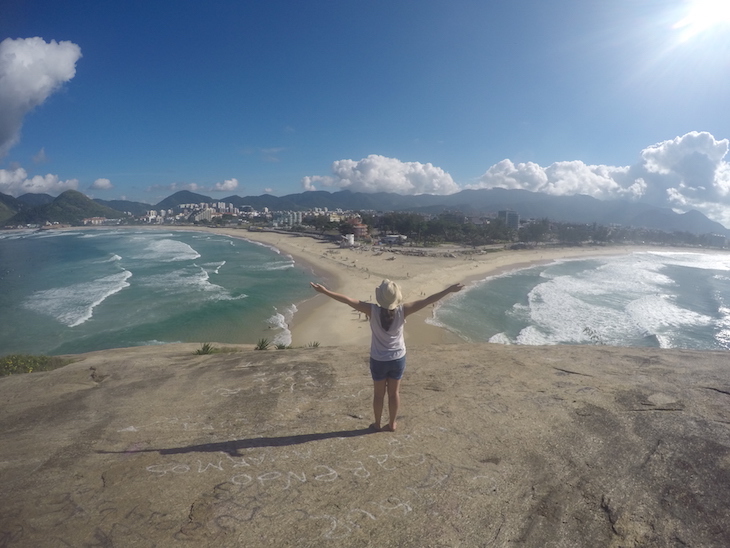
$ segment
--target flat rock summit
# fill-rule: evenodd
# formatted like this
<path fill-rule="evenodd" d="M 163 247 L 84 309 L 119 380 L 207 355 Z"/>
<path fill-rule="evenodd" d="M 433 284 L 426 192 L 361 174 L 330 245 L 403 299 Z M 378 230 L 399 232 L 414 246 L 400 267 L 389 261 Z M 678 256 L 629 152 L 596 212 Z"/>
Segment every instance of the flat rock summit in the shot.
<path fill-rule="evenodd" d="M 598 346 L 512 346 L 485 344 L 440 344 L 409 348 L 397 433 L 370 432 L 372 390 L 365 348 L 328 347 L 259 351 L 243 345 L 218 354 L 195 355 L 198 344 L 180 344 L 104 351 L 74 356 L 76 362 L 55 371 L 0 378 L 0 547 L 258 547 L 262 546 L 333 547 L 617 547 L 730 546 L 730 367 L 727 353 Z"/>

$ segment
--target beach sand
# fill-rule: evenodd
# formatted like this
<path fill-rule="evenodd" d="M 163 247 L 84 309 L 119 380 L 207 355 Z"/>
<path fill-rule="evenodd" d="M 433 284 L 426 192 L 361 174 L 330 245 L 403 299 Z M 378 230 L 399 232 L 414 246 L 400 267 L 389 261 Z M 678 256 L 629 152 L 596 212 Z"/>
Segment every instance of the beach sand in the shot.
<path fill-rule="evenodd" d="M 367 246 L 351 249 L 342 249 L 334 243 L 305 236 L 274 232 L 263 232 L 234 229 L 213 229 L 218 233 L 239 237 L 272 246 L 289 255 L 301 266 L 313 270 L 313 281 L 323 280 L 325 285 L 330 289 L 364 301 L 374 302 L 374 289 L 384 279 L 394 280 L 402 287 L 404 301 L 413 301 L 435 293 L 454 283 L 471 284 L 500 273 L 562 259 L 625 254 L 650 249 L 635 246 L 585 247 L 559 247 L 513 250 L 494 248 L 482 251 L 452 245 L 430 248 Z M 370 331 L 366 318 L 357 312 L 322 295 L 316 294 L 313 289 L 311 299 L 297 304 L 298 310 L 291 325 L 293 346 L 305 346 L 313 342 L 326 346 L 357 345 L 369 345 Z M 405 333 L 407 345 L 461 343 L 466 342 L 454 333 L 426 322 L 433 314 L 433 306 L 409 317 Z"/>

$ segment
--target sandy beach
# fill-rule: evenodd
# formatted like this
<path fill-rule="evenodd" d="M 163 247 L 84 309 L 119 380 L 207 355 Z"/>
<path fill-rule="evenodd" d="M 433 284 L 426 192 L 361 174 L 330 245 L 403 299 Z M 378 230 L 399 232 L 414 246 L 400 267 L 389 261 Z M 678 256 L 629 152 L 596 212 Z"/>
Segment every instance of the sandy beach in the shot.
<path fill-rule="evenodd" d="M 475 250 L 446 245 L 427 249 L 404 247 L 364 246 L 360 248 L 342 249 L 334 243 L 300 235 L 271 232 L 253 232 L 236 229 L 214 229 L 218 233 L 243 238 L 275 247 L 283 253 L 291 255 L 298 264 L 313 271 L 331 289 L 365 301 L 374 302 L 374 288 L 385 278 L 395 281 L 401 286 L 405 301 L 412 301 L 433 294 L 454 283 L 472 284 L 499 273 L 562 259 L 625 254 L 650 249 L 636 246 L 538 248 L 525 250 L 507 250 L 501 249 Z M 325 346 L 369 345 L 369 329 L 366 318 L 347 307 L 313 291 L 312 298 L 302 303 L 297 303 L 298 309 L 291 327 L 293 346 L 303 346 L 315 341 Z M 406 330 L 406 342 L 410 345 L 464 342 L 456 334 L 425 322 L 434 312 L 430 307 L 409 318 Z"/>

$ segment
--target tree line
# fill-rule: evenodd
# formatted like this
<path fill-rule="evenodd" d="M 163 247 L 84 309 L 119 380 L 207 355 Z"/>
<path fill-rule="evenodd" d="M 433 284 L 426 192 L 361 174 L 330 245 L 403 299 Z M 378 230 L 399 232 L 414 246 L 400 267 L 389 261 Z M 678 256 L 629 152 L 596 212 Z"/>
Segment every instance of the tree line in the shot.
<path fill-rule="evenodd" d="M 474 246 L 502 243 L 521 243 L 527 245 L 550 242 L 570 245 L 639 243 L 669 245 L 715 246 L 712 235 L 699 235 L 687 232 L 666 232 L 660 230 L 636 227 L 607 226 L 596 223 L 586 224 L 551 221 L 547 218 L 523 222 L 519 229 L 509 228 L 502 219 L 489 218 L 476 223 L 457 213 L 447 213 L 431 216 L 408 212 L 388 212 L 383 214 L 359 213 L 362 223 L 381 234 L 401 234 L 407 236 L 409 241 L 416 245 L 434 245 L 446 242 Z M 352 222 L 331 222 L 324 217 L 311 216 L 303 219 L 303 224 L 314 227 L 322 233 L 335 231 L 344 234 L 354 233 Z"/>

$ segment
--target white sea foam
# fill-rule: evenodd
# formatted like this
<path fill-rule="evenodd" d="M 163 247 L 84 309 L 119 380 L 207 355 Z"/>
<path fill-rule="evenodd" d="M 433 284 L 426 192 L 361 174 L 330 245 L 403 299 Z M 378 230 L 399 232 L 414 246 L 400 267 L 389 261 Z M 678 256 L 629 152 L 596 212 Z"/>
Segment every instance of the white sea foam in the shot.
<path fill-rule="evenodd" d="M 198 240 L 217 243 L 227 243 L 225 242 L 231 243 L 231 238 L 223 236 L 223 237 L 219 236 L 215 237 L 211 235 L 205 234 L 196 234 L 192 236 L 193 239 Z"/>
<path fill-rule="evenodd" d="M 651 251 L 653 252 L 637 253 L 633 254 L 639 256 L 644 255 L 658 257 L 663 264 L 669 264 L 704 269 L 730 271 L 730 255 L 724 254 L 699 253 L 677 252 L 667 252 Z"/>
<path fill-rule="evenodd" d="M 730 307 L 721 306 L 718 311 L 721 316 L 716 322 L 716 331 L 715 338 L 722 347 L 726 349 L 730 349 Z"/>
<path fill-rule="evenodd" d="M 657 334 L 665 325 L 674 327 L 707 323 L 710 319 L 694 312 L 680 308 L 667 299 L 656 297 L 667 292 L 675 283 L 659 271 L 664 265 L 647 253 L 644 257 L 617 259 L 590 271 L 573 275 L 557 276 L 535 287 L 528 296 L 531 328 L 520 334 L 517 341 L 524 344 L 546 344 L 560 342 L 578 343 L 587 342 L 586 327 L 595 331 L 602 340 L 610 344 L 633 338 Z"/>
<path fill-rule="evenodd" d="M 273 271 L 284 270 L 292 268 L 295 266 L 295 262 L 292 260 L 290 261 L 280 261 L 268 262 L 263 264 L 255 265 L 249 265 L 243 268 L 245 271 L 254 272 L 260 272 Z"/>
<path fill-rule="evenodd" d="M 140 282 L 142 285 L 154 288 L 160 291 L 171 293 L 186 292 L 191 290 L 209 292 L 226 291 L 221 286 L 214 284 L 209 281 L 210 277 L 206 269 L 196 265 L 192 265 L 188 267 L 168 272 L 164 274 L 151 275 Z"/>
<path fill-rule="evenodd" d="M 35 292 L 24 304 L 25 308 L 54 317 L 57 321 L 70 327 L 75 327 L 84 323 L 92 317 L 94 309 L 110 296 L 129 286 L 128 279 L 133 275 L 130 271 L 124 271 L 87 282 L 80 283 L 69 286 Z"/>
<path fill-rule="evenodd" d="M 646 333 L 655 334 L 668 327 L 675 329 L 695 325 L 708 325 L 713 323 L 713 318 L 679 307 L 667 295 L 648 295 L 635 300 L 627 305 L 626 310 L 629 315 L 637 326 Z"/>
<path fill-rule="evenodd" d="M 210 269 L 213 273 L 218 274 L 220 273 L 220 270 L 226 263 L 225 259 L 223 262 L 209 263 L 208 263 L 203 266 L 207 269 Z"/>
<path fill-rule="evenodd" d="M 39 239 L 52 238 L 74 236 L 83 236 L 84 233 L 80 232 L 64 231 L 46 230 L 42 232 L 35 232 L 33 236 Z"/>
<path fill-rule="evenodd" d="M 36 230 L 20 230 L 16 231 L 14 230 L 5 232 L 0 230 L 0 240 L 11 240 L 22 239 L 32 235 Z"/>
<path fill-rule="evenodd" d="M 170 262 L 192 260 L 199 258 L 200 254 L 193 248 L 189 245 L 180 241 L 166 238 L 149 242 L 144 250 L 135 256 L 136 259 L 153 260 L 164 262 Z"/>
<path fill-rule="evenodd" d="M 289 327 L 294 315 L 298 311 L 297 306 L 293 304 L 285 308 L 283 312 L 276 311 L 267 321 L 269 328 L 275 330 L 275 333 L 272 342 L 275 346 L 281 344 L 288 346 L 292 344 L 292 335 Z"/>
<path fill-rule="evenodd" d="M 492 336 L 489 340 L 490 343 L 509 345 L 513 343 L 506 334 L 502 332 L 503 333 L 498 333 Z"/>
<path fill-rule="evenodd" d="M 204 294 L 206 300 L 222 301 L 243 299 L 248 296 L 244 294 L 234 296 L 225 288 L 210 281 L 210 274 L 206 268 L 194 264 L 187 267 L 168 272 L 164 274 L 151 275 L 138 281 L 139 287 L 147 287 L 162 294 Z"/>
<path fill-rule="evenodd" d="M 533 326 L 528 326 L 521 330 L 516 339 L 516 343 L 522 345 L 553 345 L 559 342 L 544 335 L 542 332 Z"/>
<path fill-rule="evenodd" d="M 150 232 L 146 230 L 141 230 L 139 231 L 131 232 L 132 237 L 130 239 L 137 241 L 144 240 L 142 241 L 147 241 L 151 239 L 168 238 L 174 237 L 176 235 L 171 232 Z"/>
<path fill-rule="evenodd" d="M 655 336 L 660 348 L 662 348 L 667 349 L 672 348 L 671 339 L 671 338 L 665 335 L 659 334 L 655 335 Z"/>
<path fill-rule="evenodd" d="M 534 345 L 565 343 L 589 343 L 596 338 L 608 344 L 624 344 L 628 341 L 646 340 L 648 344 L 671 348 L 674 335 L 690 329 L 694 330 L 713 325 L 715 321 L 712 317 L 680 306 L 673 293 L 679 289 L 673 279 L 661 272 L 668 264 L 687 267 L 720 269 L 730 266 L 730 257 L 685 253 L 636 253 L 625 257 L 613 258 L 604 264 L 565 274 L 563 268 L 548 268 L 539 275 L 544 281 L 534 286 L 527 296 L 528 306 L 516 303 L 504 312 L 510 323 L 520 328 L 513 342 Z M 504 331 L 490 337 L 491 342 L 509 341 L 509 336 Z M 461 308 L 474 312 L 474 305 L 470 306 L 453 298 L 452 303 Z M 730 316 L 726 328 L 728 342 L 730 346 Z"/>
<path fill-rule="evenodd" d="M 250 239 L 243 238 L 246 242 L 262 247 L 269 249 L 274 252 L 281 255 L 281 251 L 273 245 L 253 240 L 248 240 Z"/>

